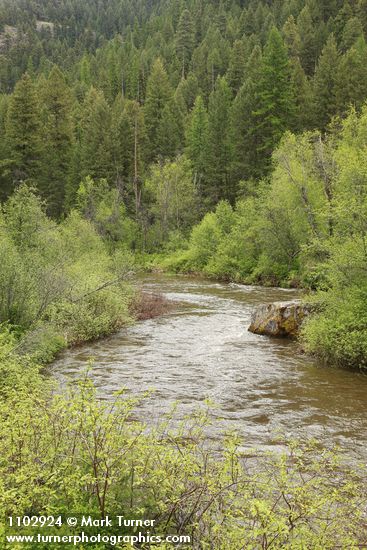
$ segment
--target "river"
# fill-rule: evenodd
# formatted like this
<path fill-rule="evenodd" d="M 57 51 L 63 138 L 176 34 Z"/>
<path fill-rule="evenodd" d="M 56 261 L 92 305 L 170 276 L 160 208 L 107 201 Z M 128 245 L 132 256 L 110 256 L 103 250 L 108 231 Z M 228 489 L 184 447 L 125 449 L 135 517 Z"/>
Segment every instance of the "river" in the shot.
<path fill-rule="evenodd" d="M 52 372 L 61 381 L 79 375 L 91 357 L 94 361 L 90 371 L 101 397 L 108 398 L 122 386 L 135 393 L 154 388 L 155 392 L 140 406 L 139 415 L 149 421 L 157 419 L 178 400 L 181 416 L 209 398 L 217 404 L 213 412 L 215 421 L 208 435 L 216 438 L 224 429 L 234 428 L 242 434 L 245 447 L 257 446 L 266 447 L 275 445 L 275 433 L 279 431 L 290 437 L 316 437 L 327 445 L 338 444 L 353 455 L 367 457 L 365 446 L 367 438 L 367 376 L 360 373 L 320 366 L 310 358 L 301 354 L 295 342 L 258 336 L 247 331 L 253 306 L 271 301 L 287 300 L 298 297 L 298 291 L 219 283 L 203 279 L 151 274 L 140 281 L 145 291 L 162 293 L 176 305 L 167 315 L 139 323 L 103 340 L 64 352 L 52 366 Z"/>

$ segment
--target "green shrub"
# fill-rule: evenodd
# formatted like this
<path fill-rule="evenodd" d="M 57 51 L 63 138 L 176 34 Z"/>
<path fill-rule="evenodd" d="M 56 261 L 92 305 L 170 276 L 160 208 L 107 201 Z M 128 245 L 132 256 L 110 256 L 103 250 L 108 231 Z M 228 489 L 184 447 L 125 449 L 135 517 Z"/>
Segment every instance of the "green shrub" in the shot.
<path fill-rule="evenodd" d="M 21 392 L 25 387 L 31 392 L 42 386 L 42 380 L 39 374 L 39 368 L 35 362 L 26 357 L 21 357 L 17 354 L 19 343 L 14 334 L 5 324 L 0 327 L 0 401 L 5 399 L 10 394 Z"/>
<path fill-rule="evenodd" d="M 4 259 L 0 266 L 0 321 L 17 325 L 22 333 L 29 331 L 24 335 L 21 344 L 23 352 L 36 356 L 39 362 L 44 363 L 53 358 L 55 354 L 67 344 L 78 343 L 108 334 L 129 321 L 128 309 L 132 291 L 124 281 L 131 273 L 133 261 L 125 248 L 116 247 L 116 251 L 111 254 L 91 223 L 74 211 L 59 225 L 47 218 L 41 201 L 28 186 L 22 185 L 6 203 L 0 222 L 0 254 Z"/>
<path fill-rule="evenodd" d="M 68 345 L 77 344 L 96 339 L 109 334 L 115 331 L 122 326 L 130 322 L 130 318 L 128 309 L 130 298 L 129 293 L 124 292 L 124 289 L 118 287 L 116 288 L 104 289 L 85 296 L 74 302 L 60 302 L 50 309 L 49 316 L 50 321 L 64 336 Z"/>
<path fill-rule="evenodd" d="M 210 420 L 209 410 L 201 409 L 172 428 L 172 414 L 164 418 L 159 426 L 146 428 L 134 419 L 138 399 L 117 394 L 112 402 L 97 399 L 93 385 L 87 377 L 73 384 L 66 393 L 56 395 L 47 401 L 37 393 L 26 389 L 9 393 L 5 401 L 0 402 L 0 496 L 1 526 L 8 515 L 34 515 L 85 514 L 97 517 L 123 515 L 128 518 L 156 519 L 155 527 L 149 529 L 152 534 L 182 533 L 191 537 L 190 549 L 214 548 L 220 550 L 239 548 L 311 549 L 355 548 L 364 541 L 367 534 L 363 516 L 366 500 L 363 469 L 347 466 L 336 452 L 323 449 L 315 442 L 303 443 L 282 441 L 285 450 L 279 453 L 249 452 L 242 454 L 239 440 L 234 434 L 226 436 L 221 443 L 222 450 L 210 446 L 204 436 L 205 427 Z M 79 528 L 64 527 L 46 531 L 59 535 L 77 533 Z M 120 535 L 124 530 L 98 528 L 99 532 Z M 175 548 L 163 544 L 157 548 Z M 103 543 L 94 548 L 107 548 Z M 37 544 L 37 549 L 49 547 Z M 87 535 L 94 531 L 85 528 Z M 149 548 L 149 543 L 140 547 Z"/>
<path fill-rule="evenodd" d="M 304 347 L 308 352 L 316 354 L 327 363 L 332 363 L 337 365 L 363 369 L 367 369 L 367 287 L 362 288 L 349 285 L 345 290 L 333 289 L 323 295 L 323 310 L 309 319 L 305 325 L 302 332 Z"/>
<path fill-rule="evenodd" d="M 21 335 L 17 347 L 17 354 L 30 357 L 36 364 L 45 365 L 51 362 L 57 355 L 61 351 L 67 347 L 67 342 L 64 336 L 58 327 L 56 327 L 50 323 L 39 323 L 39 325 Z"/>

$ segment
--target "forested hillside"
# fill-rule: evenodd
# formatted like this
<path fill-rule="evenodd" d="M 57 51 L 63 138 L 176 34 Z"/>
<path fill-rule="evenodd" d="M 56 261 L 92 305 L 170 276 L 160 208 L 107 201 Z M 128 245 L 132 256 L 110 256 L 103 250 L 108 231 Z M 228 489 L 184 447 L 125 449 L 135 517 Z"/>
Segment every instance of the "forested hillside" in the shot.
<path fill-rule="evenodd" d="M 73 205 L 80 182 L 87 176 L 107 179 L 109 186 L 118 189 L 128 211 L 146 230 L 157 218 L 153 204 L 155 199 L 144 184 L 150 176 L 152 163 L 164 163 L 184 153 L 189 160 L 195 183 L 197 218 L 221 199 L 228 199 L 232 204 L 243 191 L 242 182 L 267 176 L 271 168 L 271 155 L 285 130 L 297 132 L 310 129 L 324 130 L 334 116 L 344 116 L 350 105 L 360 108 L 367 95 L 367 50 L 365 39 L 367 28 L 367 3 L 363 0 L 351 3 L 345 1 L 227 2 L 134 2 L 118 0 L 103 2 L 71 0 L 67 2 L 18 2 L 2 0 L 0 16 L 1 40 L 0 89 L 2 93 L 0 113 L 1 141 L 0 145 L 2 198 L 6 197 L 20 180 L 32 180 L 47 201 L 51 215 L 59 218 Z M 183 213 L 180 222 L 184 229 L 190 222 Z M 157 245 L 156 235 L 148 241 L 148 248 Z"/>

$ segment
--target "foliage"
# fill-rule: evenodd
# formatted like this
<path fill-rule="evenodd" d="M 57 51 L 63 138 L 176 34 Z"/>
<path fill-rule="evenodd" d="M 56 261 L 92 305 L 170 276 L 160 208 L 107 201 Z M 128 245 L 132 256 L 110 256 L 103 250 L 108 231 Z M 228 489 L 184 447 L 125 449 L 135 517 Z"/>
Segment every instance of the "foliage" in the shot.
<path fill-rule="evenodd" d="M 161 264 L 168 269 L 198 272 L 223 279 L 268 284 L 302 285 L 319 292 L 320 310 L 306 325 L 304 331 L 304 346 L 309 351 L 315 353 L 328 362 L 362 368 L 366 368 L 366 253 L 367 217 L 366 184 L 367 110 L 365 106 L 360 115 L 352 110 L 340 128 L 336 126 L 325 139 L 317 132 L 308 132 L 299 137 L 288 132 L 273 156 L 274 168 L 270 181 L 256 187 L 250 182 L 244 183 L 242 192 L 245 198 L 238 201 L 233 211 L 227 203 L 220 203 L 215 211 L 205 215 L 202 221 L 192 231 L 188 246 L 181 252 L 177 251 Z M 223 218 L 229 222 L 223 225 Z"/>
<path fill-rule="evenodd" d="M 0 320 L 18 327 L 20 331 L 30 331 L 21 346 L 24 354 L 36 349 L 39 358 L 49 358 L 48 348 L 51 356 L 67 343 L 78 342 L 98 337 L 119 327 L 128 320 L 128 305 L 130 293 L 123 282 L 126 272 L 122 257 L 110 257 L 105 245 L 90 223 L 74 212 L 59 226 L 45 215 L 42 203 L 29 187 L 22 185 L 6 203 L 1 216 L 0 235 L 1 256 L 4 260 L 0 268 Z"/>
<path fill-rule="evenodd" d="M 184 233 L 191 227 L 195 219 L 196 199 L 196 190 L 189 161 L 183 155 L 174 161 L 163 164 L 157 164 L 153 166 L 150 177 L 146 182 L 146 191 L 152 196 L 152 212 L 155 223 L 152 228 L 152 233 L 156 235 L 157 242 L 162 243 L 166 242 L 170 233 L 177 231 Z"/>
<path fill-rule="evenodd" d="M 127 215 L 126 208 L 117 188 L 111 190 L 106 180 L 95 181 L 88 177 L 81 182 L 77 193 L 76 202 L 77 208 L 85 219 L 91 222 L 95 227 L 98 233 L 108 242 L 117 243 L 129 250 L 133 247 L 134 242 L 137 238 L 138 232 L 137 224 Z"/>
<path fill-rule="evenodd" d="M 0 403 L 1 430 L 0 501 L 2 517 L 27 514 L 30 509 L 34 515 L 66 515 L 72 510 L 74 515 L 85 514 L 98 517 L 122 515 L 129 518 L 156 519 L 150 534 L 164 535 L 181 533 L 191 537 L 189 548 L 198 549 L 210 545 L 225 550 L 239 547 L 290 548 L 354 548 L 364 539 L 365 531 L 362 520 L 365 499 L 364 470 L 347 466 L 336 452 L 320 448 L 316 442 L 303 443 L 282 441 L 285 450 L 280 453 L 248 452 L 244 455 L 240 450 L 240 442 L 234 434 L 229 434 L 223 439 L 221 452 L 206 444 L 205 428 L 210 420 L 209 410 L 203 409 L 183 420 L 174 429 L 172 413 L 163 419 L 159 425 L 147 428 L 132 418 L 140 398 L 128 398 L 118 391 L 111 403 L 97 399 L 94 387 L 87 376 L 46 402 L 36 389 L 18 388 L 17 392 L 10 390 L 6 400 Z M 109 535 L 133 534 L 130 528 L 108 529 Z M 48 534 L 65 534 L 63 528 L 47 530 Z M 67 534 L 77 534 L 77 529 L 68 527 Z M 85 527 L 86 534 L 93 535 L 93 528 Z M 103 542 L 94 548 L 106 548 Z M 37 542 L 37 548 L 48 547 Z M 108 533 L 102 526 L 98 532 Z"/>
<path fill-rule="evenodd" d="M 366 283 L 367 261 L 366 246 L 367 224 L 367 202 L 366 187 L 367 167 L 366 163 L 367 131 L 367 112 L 366 107 L 359 118 L 354 111 L 344 123 L 340 141 L 336 147 L 335 158 L 339 169 L 334 188 L 333 231 L 329 245 L 328 276 L 331 288 L 326 295 L 320 294 L 321 312 L 306 325 L 304 333 L 307 349 L 319 355 L 328 362 L 360 368 L 366 368 L 366 313 Z"/>
<path fill-rule="evenodd" d="M 111 189 L 118 189 L 128 213 L 141 230 L 140 248 L 144 248 L 154 208 L 143 188 L 153 162 L 173 160 L 184 152 L 190 158 L 198 187 L 202 214 L 214 208 L 217 202 L 224 199 L 234 204 L 242 180 L 260 180 L 271 171 L 271 156 L 286 131 L 325 130 L 334 116 L 345 116 L 351 104 L 360 110 L 367 95 L 367 87 L 364 0 L 351 4 L 346 0 L 315 2 L 286 0 L 283 4 L 233 1 L 225 4 L 210 0 L 203 5 L 195 0 L 186 3 L 119 0 L 99 3 L 94 0 L 39 0 L 2 0 L 0 6 L 0 107 L 0 198 L 7 198 L 20 181 L 30 180 L 47 202 L 47 212 L 58 220 L 73 208 L 78 187 L 85 178 L 105 179 Z"/>
<path fill-rule="evenodd" d="M 287 0 L 283 2 L 227 1 L 59 0 L 0 0 L 0 401 L 0 515 L 87 513 L 102 516 L 106 514 L 156 518 L 158 532 L 186 533 L 191 536 L 190 548 L 316 548 L 358 548 L 366 542 L 364 472 L 345 465 L 335 453 L 310 444 L 286 443 L 284 453 L 244 455 L 234 434 L 222 440 L 222 451 L 212 449 L 203 436 L 209 413 L 202 411 L 172 429 L 172 415 L 147 428 L 135 420 L 139 399 L 117 394 L 112 404 L 100 401 L 87 377 L 65 391 L 52 393 L 38 371 L 64 347 L 107 335 L 130 321 L 130 313 L 152 315 L 163 308 L 160 298 L 139 306 L 127 281 L 134 263 L 131 251 L 139 253 L 165 251 L 164 267 L 178 271 L 195 272 L 227 280 L 306 286 L 312 290 L 315 313 L 305 324 L 302 336 L 304 348 L 330 364 L 367 368 L 367 106 L 367 5 L 366 0 Z"/>

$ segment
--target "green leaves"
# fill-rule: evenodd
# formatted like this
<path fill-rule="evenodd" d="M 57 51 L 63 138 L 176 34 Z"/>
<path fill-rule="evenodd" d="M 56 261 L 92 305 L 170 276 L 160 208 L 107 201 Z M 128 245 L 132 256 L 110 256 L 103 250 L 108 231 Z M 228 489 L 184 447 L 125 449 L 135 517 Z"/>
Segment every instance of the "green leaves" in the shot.
<path fill-rule="evenodd" d="M 212 421 L 210 409 L 205 406 L 179 422 L 173 411 L 156 426 L 145 426 L 134 419 L 139 402 L 147 396 L 129 397 L 118 391 L 110 402 L 98 399 L 95 389 L 87 373 L 60 393 L 47 397 L 41 395 L 35 387 L 12 390 L 0 404 L 1 437 L 0 442 L 0 501 L 1 517 L 26 515 L 31 510 L 34 515 L 86 514 L 96 517 L 123 515 L 127 518 L 155 519 L 151 534 L 183 533 L 191 537 L 190 548 L 216 548 L 223 550 L 244 547 L 248 548 L 303 549 L 312 544 L 312 548 L 331 550 L 337 545 L 349 549 L 364 540 L 363 505 L 366 500 L 364 467 L 348 467 L 337 451 L 324 449 L 315 441 L 306 442 L 278 440 L 284 451 L 276 453 L 248 452 L 244 455 L 238 435 L 229 433 L 222 439 L 222 451 L 208 443 L 204 434 L 206 426 Z M 64 534 L 64 527 L 57 529 L 56 534 Z M 109 535 L 118 533 L 108 528 Z M 127 527 L 123 534 L 132 533 Z M 101 534 L 108 533 L 100 527 Z M 84 531 L 91 534 L 87 526 Z"/>
<path fill-rule="evenodd" d="M 176 231 L 180 231 L 184 234 L 191 228 L 192 224 L 196 217 L 195 212 L 197 208 L 197 192 L 191 168 L 190 163 L 184 156 L 177 157 L 175 161 L 162 164 L 158 164 L 153 166 L 150 177 L 145 183 L 146 191 L 150 196 L 152 200 L 152 205 L 151 210 L 155 218 L 155 225 L 152 233 L 156 232 L 156 243 L 163 243 L 167 241 L 170 234 Z"/>
<path fill-rule="evenodd" d="M 6 204 L 0 222 L 0 252 L 3 259 L 0 268 L 0 321 L 18 325 L 21 331 L 30 331 L 19 343 L 20 353 L 37 355 L 40 361 L 48 361 L 58 351 L 67 344 L 89 340 L 111 332 L 129 321 L 128 307 L 130 293 L 123 281 L 126 270 L 122 267 L 131 261 L 121 255 L 115 260 L 108 253 L 106 246 L 90 222 L 84 219 L 75 210 L 60 226 L 46 217 L 41 200 L 26 186 L 22 185 Z M 101 184 L 100 188 L 88 179 L 80 191 L 80 206 L 101 231 L 108 231 L 111 217 L 116 216 L 118 225 L 113 225 L 114 232 L 130 230 L 126 225 L 123 206 L 119 205 L 113 192 Z M 124 234 L 118 234 L 118 238 L 124 238 Z"/>

